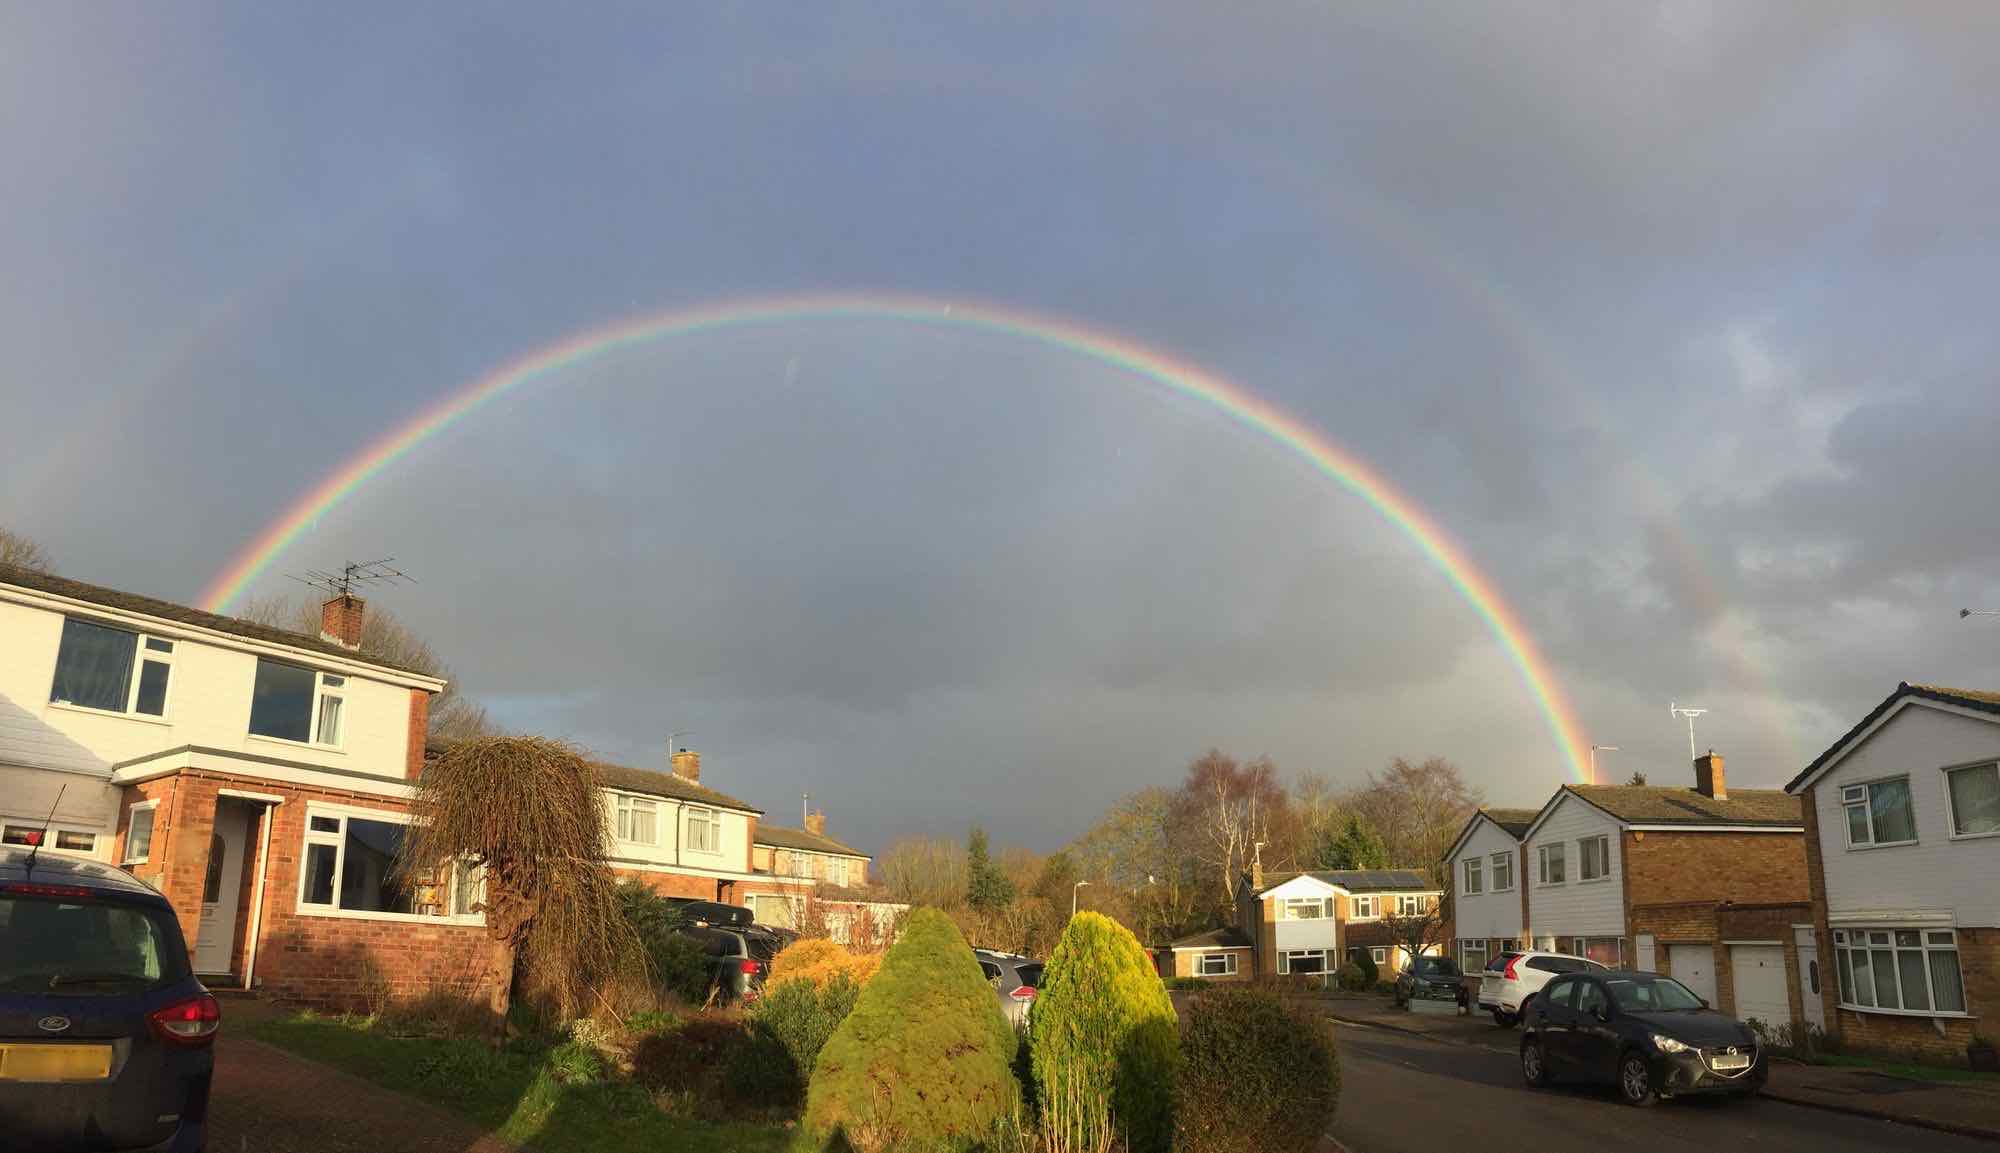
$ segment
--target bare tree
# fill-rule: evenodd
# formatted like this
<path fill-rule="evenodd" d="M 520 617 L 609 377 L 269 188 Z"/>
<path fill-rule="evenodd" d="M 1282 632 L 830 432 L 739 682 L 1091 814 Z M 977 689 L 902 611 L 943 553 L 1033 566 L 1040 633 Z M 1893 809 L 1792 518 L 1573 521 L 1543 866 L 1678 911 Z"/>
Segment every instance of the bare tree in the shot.
<path fill-rule="evenodd" d="M 1444 910 L 1440 903 L 1426 899 L 1420 911 L 1414 914 L 1391 913 L 1384 915 L 1382 922 L 1392 941 L 1411 961 L 1443 945 L 1443 936 L 1445 929 Z"/>
<path fill-rule="evenodd" d="M 942 838 L 917 837 L 897 841 L 884 850 L 875 862 L 874 873 L 897 902 L 917 906 L 928 906 L 951 910 L 964 903 L 968 876 L 965 844 Z"/>
<path fill-rule="evenodd" d="M 1393 866 L 1423 869 L 1437 877 L 1443 857 L 1484 794 L 1466 783 L 1460 770 L 1450 762 L 1435 756 L 1415 765 L 1399 756 L 1380 774 L 1370 774 L 1367 786 L 1355 794 L 1350 803 L 1382 837 Z"/>
<path fill-rule="evenodd" d="M 1173 791 L 1155 785 L 1119 799 L 1068 851 L 1078 872 L 1074 879 L 1089 880 L 1092 907 L 1116 916 L 1145 941 L 1151 942 L 1208 926 L 1213 918 L 1203 911 L 1205 886 L 1199 859 L 1198 831 Z"/>
<path fill-rule="evenodd" d="M 39 543 L 25 536 L 0 526 L 0 563 L 44 573 L 53 572 L 53 559 Z"/>
<path fill-rule="evenodd" d="M 1290 822 L 1288 797 L 1277 777 L 1276 766 L 1266 757 L 1243 764 L 1213 748 L 1191 764 L 1176 800 L 1200 832 L 1200 861 L 1219 881 L 1217 909 L 1231 908 L 1237 879 L 1250 867 L 1258 843 L 1271 843 L 1274 830 Z"/>

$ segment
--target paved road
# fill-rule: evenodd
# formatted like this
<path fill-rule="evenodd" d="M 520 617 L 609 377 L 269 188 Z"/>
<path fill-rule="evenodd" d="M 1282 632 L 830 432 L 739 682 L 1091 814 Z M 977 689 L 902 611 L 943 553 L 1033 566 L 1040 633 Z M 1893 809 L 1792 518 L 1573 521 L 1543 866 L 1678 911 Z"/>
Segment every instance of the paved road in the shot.
<path fill-rule="evenodd" d="M 1633 1109 L 1615 1100 L 1608 1089 L 1563 1086 L 1536 1092 L 1523 1087 L 1511 1047 L 1453 1044 L 1355 1026 L 1339 1026 L 1343 1087 L 1334 1135 L 1354 1153 L 1435 1153 L 1439 1150 L 1520 1147 L 1543 1153 L 1601 1153 L 1614 1148 L 1765 1153 L 1881 1153 L 1892 1150 L 1914 1153 L 1996 1153 L 1994 1143 L 1761 1099 L 1742 1101 L 1699 1099 L 1667 1102 L 1648 1110 Z"/>

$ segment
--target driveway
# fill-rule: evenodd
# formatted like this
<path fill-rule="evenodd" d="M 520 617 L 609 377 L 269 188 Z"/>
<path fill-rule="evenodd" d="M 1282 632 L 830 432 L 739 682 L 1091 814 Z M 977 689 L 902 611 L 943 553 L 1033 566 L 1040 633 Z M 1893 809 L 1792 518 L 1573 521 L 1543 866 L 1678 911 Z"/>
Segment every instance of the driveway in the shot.
<path fill-rule="evenodd" d="M 1707 1153 L 1740 1148 L 1781 1153 L 1877 1153 L 1890 1149 L 1915 1153 L 1995 1153 L 1991 1142 L 1759 1099 L 1750 1101 L 1692 1100 L 1668 1102 L 1644 1112 L 1619 1103 L 1605 1090 L 1569 1086 L 1534 1092 L 1523 1087 L 1512 1048 L 1444 1042 L 1357 1026 L 1337 1026 L 1344 1084 L 1333 1135 L 1355 1153 L 1419 1153 L 1509 1145 L 1531 1146 L 1539 1153 L 1599 1153 L 1618 1146 Z"/>

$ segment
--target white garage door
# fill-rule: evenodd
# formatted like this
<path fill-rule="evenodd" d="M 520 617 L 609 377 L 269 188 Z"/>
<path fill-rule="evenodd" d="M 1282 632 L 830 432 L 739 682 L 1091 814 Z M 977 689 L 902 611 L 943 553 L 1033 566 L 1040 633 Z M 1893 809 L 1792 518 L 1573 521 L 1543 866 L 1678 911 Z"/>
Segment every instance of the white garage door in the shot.
<path fill-rule="evenodd" d="M 1717 1002 L 1713 947 L 1708 944 L 1689 945 L 1672 943 L 1666 947 L 1671 975 L 1712 1006 Z"/>
<path fill-rule="evenodd" d="M 1736 1018 L 1743 1020 L 1756 1019 L 1773 1028 L 1790 1024 L 1791 1016 L 1783 948 L 1775 945 L 1732 945 L 1730 949 Z"/>

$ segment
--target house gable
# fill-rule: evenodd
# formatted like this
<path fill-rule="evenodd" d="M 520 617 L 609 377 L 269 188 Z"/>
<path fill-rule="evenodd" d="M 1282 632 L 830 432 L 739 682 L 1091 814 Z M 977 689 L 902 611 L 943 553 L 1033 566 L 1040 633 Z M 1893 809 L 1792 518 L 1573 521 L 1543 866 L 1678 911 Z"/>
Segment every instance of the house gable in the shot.
<path fill-rule="evenodd" d="M 1302 874 L 1276 886 L 1265 889 L 1259 896 L 1266 899 L 1284 899 L 1334 896 L 1346 894 L 1347 890 L 1319 879 L 1309 874 Z"/>
<path fill-rule="evenodd" d="M 1528 886 L 1532 931 L 1536 937 L 1586 935 L 1623 936 L 1625 924 L 1622 870 L 1621 821 L 1565 789 L 1546 806 L 1523 841 L 1526 848 L 1524 874 L 1519 882 Z M 1603 875 L 1587 880 L 1582 877 L 1581 840 L 1604 836 L 1608 854 Z M 1542 850 L 1556 851 L 1559 846 L 1563 861 L 1561 882 L 1544 882 L 1542 870 Z"/>
<path fill-rule="evenodd" d="M 1918 686 L 1905 682 L 1852 729 L 1811 763 L 1786 786 L 1786 792 L 1799 795 L 1865 745 L 1875 735 L 1908 709 L 1921 708 L 1949 714 L 1992 725 L 2000 725 L 2000 696 Z"/>

